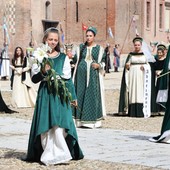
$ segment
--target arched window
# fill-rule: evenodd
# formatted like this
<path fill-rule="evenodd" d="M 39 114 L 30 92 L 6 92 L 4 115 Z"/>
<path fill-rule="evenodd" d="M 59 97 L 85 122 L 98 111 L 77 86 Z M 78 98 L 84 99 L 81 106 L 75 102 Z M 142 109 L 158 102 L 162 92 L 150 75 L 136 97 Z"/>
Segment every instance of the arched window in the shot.
<path fill-rule="evenodd" d="M 50 1 L 46 1 L 45 6 L 45 15 L 46 19 L 50 19 L 49 16 L 50 16 L 49 13 L 50 9 L 49 11 L 50 4 Z"/>

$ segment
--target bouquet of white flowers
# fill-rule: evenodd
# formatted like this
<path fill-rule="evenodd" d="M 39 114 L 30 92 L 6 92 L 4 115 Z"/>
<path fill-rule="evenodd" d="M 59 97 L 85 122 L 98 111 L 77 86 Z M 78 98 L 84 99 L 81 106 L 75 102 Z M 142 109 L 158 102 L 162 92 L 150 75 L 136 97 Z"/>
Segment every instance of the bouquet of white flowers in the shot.
<path fill-rule="evenodd" d="M 48 54 L 47 55 L 48 50 L 50 53 L 52 49 L 47 45 L 49 44 L 42 44 L 41 47 L 37 48 L 34 52 L 33 54 L 34 58 L 32 61 L 35 63 L 36 62 L 40 67 L 40 71 L 44 70 L 46 64 L 48 64 L 51 68 L 50 70 L 46 71 L 45 80 L 47 81 L 48 89 L 50 93 L 53 93 L 59 96 L 61 100 L 61 102 L 65 101 L 68 104 L 71 99 L 71 93 L 69 92 L 67 86 L 66 88 L 66 83 L 62 78 L 53 68 L 53 63 L 51 59 L 50 61 Z"/>

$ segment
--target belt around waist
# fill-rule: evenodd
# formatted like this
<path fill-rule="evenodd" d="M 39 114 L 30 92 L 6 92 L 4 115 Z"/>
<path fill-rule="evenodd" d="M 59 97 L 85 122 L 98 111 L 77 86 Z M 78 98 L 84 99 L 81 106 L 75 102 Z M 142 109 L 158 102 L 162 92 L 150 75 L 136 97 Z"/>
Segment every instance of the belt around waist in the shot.
<path fill-rule="evenodd" d="M 147 63 L 131 63 L 131 65 L 140 65 L 145 64 Z"/>
<path fill-rule="evenodd" d="M 15 66 L 15 68 L 20 68 L 21 67 L 22 68 L 24 66 Z"/>

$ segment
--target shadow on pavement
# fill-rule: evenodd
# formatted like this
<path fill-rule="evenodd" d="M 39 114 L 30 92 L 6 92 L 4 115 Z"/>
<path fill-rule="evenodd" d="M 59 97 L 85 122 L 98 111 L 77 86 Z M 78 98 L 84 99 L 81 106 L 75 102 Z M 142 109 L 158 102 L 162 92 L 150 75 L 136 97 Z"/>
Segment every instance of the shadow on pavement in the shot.
<path fill-rule="evenodd" d="M 27 155 L 26 154 L 25 152 L 21 152 L 14 150 L 8 149 L 4 149 L 4 153 L 3 151 L 2 155 L 0 155 L 0 160 L 2 158 L 6 159 L 13 158 L 20 159 L 20 160 Z"/>

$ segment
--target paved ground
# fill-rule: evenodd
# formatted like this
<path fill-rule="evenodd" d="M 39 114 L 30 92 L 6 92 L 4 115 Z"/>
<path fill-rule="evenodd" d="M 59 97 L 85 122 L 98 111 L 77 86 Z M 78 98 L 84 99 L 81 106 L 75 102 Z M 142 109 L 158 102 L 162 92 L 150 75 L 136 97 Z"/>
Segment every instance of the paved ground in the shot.
<path fill-rule="evenodd" d="M 113 72 L 113 69 L 112 72 L 109 74 L 110 73 L 106 74 L 106 75 L 104 79 L 105 87 L 106 90 L 113 89 L 118 89 L 119 91 L 120 87 L 120 83 L 122 74 L 122 68 L 120 68 L 120 72 Z M 5 81 L 0 80 L 0 87 L 1 91 L 11 91 L 10 88 L 10 84 L 9 80 Z"/>
<path fill-rule="evenodd" d="M 100 129 L 78 129 L 79 141 L 85 155 L 85 159 L 92 160 L 99 160 L 103 161 L 123 163 L 132 164 L 137 164 L 157 168 L 170 169 L 170 162 L 168 158 L 170 157 L 170 145 L 164 144 L 157 144 L 149 142 L 147 139 L 152 136 L 157 135 L 153 133 L 134 131 L 130 131 L 107 129 Z M 31 121 L 21 119 L 6 117 L 0 117 L 0 134 L 1 138 L 0 143 L 0 147 L 3 148 L 11 149 L 20 151 L 25 152 L 27 147 L 28 141 L 29 132 Z"/>
<path fill-rule="evenodd" d="M 4 114 L 0 114 L 0 137 L 1 135 L 0 144 L 0 169 L 37 169 L 61 169 L 59 170 L 68 169 L 83 170 L 87 169 L 91 170 L 110 169 L 108 170 L 121 169 L 135 169 L 133 170 L 142 169 L 150 169 L 154 170 L 161 169 L 170 169 L 170 163 L 169 159 L 170 155 L 170 145 L 166 144 L 158 144 L 149 142 L 148 138 L 156 135 L 159 133 L 162 117 L 151 118 L 147 119 L 131 118 L 126 117 L 122 118 L 113 116 L 113 113 L 111 109 L 112 116 L 108 116 L 104 122 L 103 128 L 97 129 L 77 129 L 78 131 L 79 141 L 85 155 L 85 159 L 80 161 L 72 161 L 70 164 L 57 166 L 46 167 L 39 164 L 29 164 L 21 161 L 21 157 L 25 155 L 27 147 L 29 132 L 31 121 L 31 116 L 24 115 L 17 118 L 14 114 L 12 116 Z M 114 92 L 111 96 L 117 101 L 113 103 L 117 104 L 118 96 L 117 92 L 120 87 L 120 81 L 122 72 L 107 74 L 105 78 L 105 84 L 107 97 L 109 97 L 110 92 Z M 1 81 L 1 91 L 10 91 L 8 81 Z M 108 108 L 112 107 L 115 113 L 117 107 L 109 105 Z"/>

